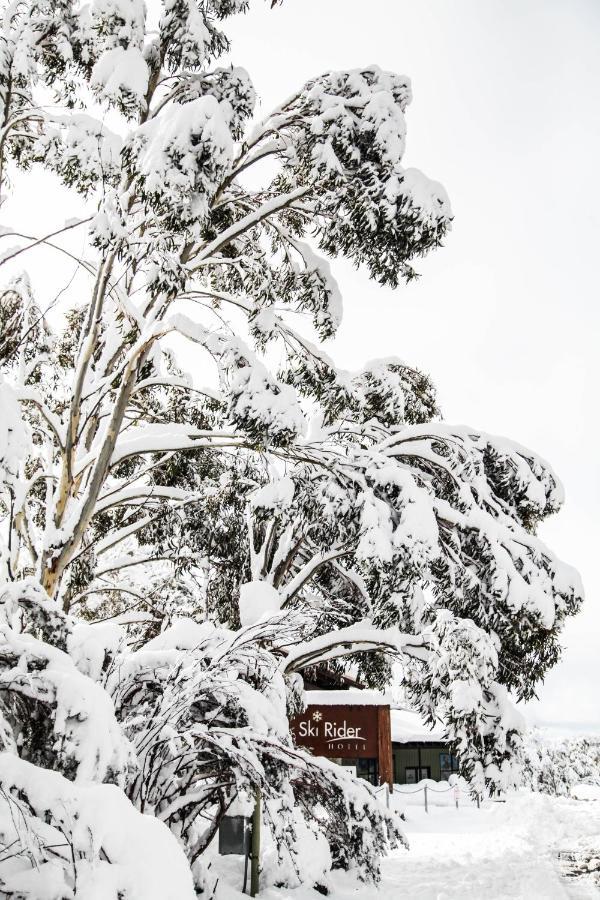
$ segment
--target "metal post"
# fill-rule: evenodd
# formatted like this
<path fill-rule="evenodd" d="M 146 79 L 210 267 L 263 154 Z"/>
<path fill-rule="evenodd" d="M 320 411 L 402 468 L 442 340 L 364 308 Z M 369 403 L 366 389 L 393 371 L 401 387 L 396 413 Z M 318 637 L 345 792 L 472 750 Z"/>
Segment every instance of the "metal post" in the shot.
<path fill-rule="evenodd" d="M 250 850 L 250 848 L 246 848 L 244 859 L 244 876 L 243 881 L 242 894 L 246 894 L 247 879 L 248 871 L 248 865 Z"/>
<path fill-rule="evenodd" d="M 477 808 L 480 809 L 480 797 L 479 793 L 477 793 L 476 798 Z"/>
<path fill-rule="evenodd" d="M 424 800 L 425 812 L 428 813 L 428 788 L 426 784 L 424 787 Z"/>
<path fill-rule="evenodd" d="M 259 871 L 260 849 L 261 808 L 261 798 L 260 789 L 257 789 L 255 797 L 255 805 L 252 820 L 251 849 L 250 896 L 255 897 L 259 892 Z"/>

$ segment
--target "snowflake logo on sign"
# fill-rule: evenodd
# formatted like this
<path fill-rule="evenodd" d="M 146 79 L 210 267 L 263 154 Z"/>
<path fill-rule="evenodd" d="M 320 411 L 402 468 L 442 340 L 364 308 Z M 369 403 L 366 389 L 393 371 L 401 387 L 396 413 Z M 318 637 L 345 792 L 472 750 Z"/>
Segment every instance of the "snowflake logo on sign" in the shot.
<path fill-rule="evenodd" d="M 322 713 L 318 711 L 315 711 L 312 716 L 313 721 L 318 722 L 320 722 L 322 718 Z"/>

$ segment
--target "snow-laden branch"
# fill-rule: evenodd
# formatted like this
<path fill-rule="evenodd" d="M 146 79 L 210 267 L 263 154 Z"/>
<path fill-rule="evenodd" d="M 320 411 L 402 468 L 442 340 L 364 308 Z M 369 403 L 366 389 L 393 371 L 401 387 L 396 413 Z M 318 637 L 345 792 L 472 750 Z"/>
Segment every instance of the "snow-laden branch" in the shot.
<path fill-rule="evenodd" d="M 277 154 L 285 149 L 285 142 L 279 138 L 275 138 L 269 141 L 266 141 L 253 152 L 248 152 L 240 158 L 239 162 L 236 164 L 226 182 L 230 183 L 244 171 L 253 165 L 269 156 Z"/>
<path fill-rule="evenodd" d="M 132 397 L 145 390 L 152 388 L 174 388 L 194 394 L 200 394 L 214 401 L 219 402 L 223 400 L 223 396 L 219 391 L 207 386 L 197 386 L 188 382 L 183 379 L 174 377 L 162 376 L 160 378 L 152 377 L 139 381 L 132 392 Z"/>
<path fill-rule="evenodd" d="M 398 656 L 407 655 L 422 660 L 427 658 L 431 650 L 431 642 L 426 636 L 403 634 L 396 628 L 378 629 L 369 624 L 358 623 L 295 645 L 290 649 L 281 664 L 282 670 L 287 674 L 327 661 L 371 651 L 382 651 Z"/>
<path fill-rule="evenodd" d="M 182 424 L 171 423 L 141 426 L 134 428 L 125 439 L 118 441 L 111 458 L 111 466 L 113 467 L 129 457 L 160 452 L 196 449 L 218 449 L 228 447 L 242 447 L 247 445 L 247 439 L 232 432 L 222 431 L 201 430 Z M 86 464 L 85 457 L 80 463 L 83 468 Z"/>
<path fill-rule="evenodd" d="M 105 497 L 99 497 L 96 506 L 95 515 L 119 505 L 129 505 L 132 501 L 139 500 L 140 508 L 153 501 L 158 502 L 166 500 L 175 501 L 185 501 L 192 502 L 203 497 L 200 492 L 194 492 L 181 488 L 156 484 L 125 487 L 119 491 L 110 493 Z"/>
<path fill-rule="evenodd" d="M 265 219 L 279 212 L 289 206 L 296 200 L 310 193 L 312 186 L 301 186 L 283 195 L 274 197 L 270 200 L 264 203 L 254 211 L 243 217 L 228 228 L 212 241 L 197 252 L 193 253 L 189 268 L 192 273 L 207 265 L 208 259 L 233 240 L 257 225 Z"/>
<path fill-rule="evenodd" d="M 338 547 L 328 552 L 324 552 L 315 554 L 306 565 L 302 567 L 292 580 L 285 586 L 281 593 L 282 599 L 282 606 L 286 606 L 290 601 L 315 574 L 321 568 L 325 565 L 353 553 L 353 548 L 344 547 L 340 548 Z"/>
<path fill-rule="evenodd" d="M 64 445 L 63 430 L 63 424 L 59 418 L 48 406 L 39 392 L 30 387 L 22 386 L 18 386 L 15 390 L 15 394 L 18 400 L 23 403 L 32 403 L 50 428 L 56 440 L 59 449 L 63 449 Z"/>

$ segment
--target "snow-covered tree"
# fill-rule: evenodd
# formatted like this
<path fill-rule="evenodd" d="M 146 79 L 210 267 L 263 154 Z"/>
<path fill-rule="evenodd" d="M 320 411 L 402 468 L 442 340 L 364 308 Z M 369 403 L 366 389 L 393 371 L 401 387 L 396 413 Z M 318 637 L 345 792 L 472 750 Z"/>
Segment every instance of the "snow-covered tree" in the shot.
<path fill-rule="evenodd" d="M 600 785 L 600 737 L 594 734 L 584 735 L 559 736 L 550 734 L 542 729 L 534 729 L 525 735 L 520 753 L 522 758 L 523 776 L 523 784 L 535 791 L 560 796 L 569 795 L 574 787 L 582 783 L 596 785 Z"/>
<path fill-rule="evenodd" d="M 376 361 L 355 372 L 340 371 L 319 345 L 341 323 L 341 296 L 325 257 L 343 255 L 392 288 L 414 277 L 414 260 L 442 243 L 452 217 L 443 187 L 402 164 L 410 82 L 374 66 L 315 77 L 262 121 L 254 120 L 254 91 L 246 70 L 228 64 L 224 20 L 247 9 L 247 0 L 162 0 L 151 23 L 143 0 L 22 0 L 5 5 L 0 40 L 0 185 L 5 215 L 18 200 L 22 173 L 37 165 L 81 196 L 81 217 L 40 236 L 3 225 L 5 286 L 0 297 L 0 512 L 2 516 L 0 654 L 2 836 L 10 850 L 2 890 L 35 898 L 38 873 L 56 880 L 57 896 L 84 895 L 86 879 L 102 876 L 115 897 L 185 897 L 206 884 L 201 857 L 232 800 L 261 791 L 278 850 L 302 881 L 296 829 L 306 826 L 326 836 L 332 863 L 376 877 L 378 856 L 402 835 L 366 785 L 293 747 L 287 719 L 300 705 L 301 671 L 316 664 L 357 665 L 369 684 L 384 684 L 391 658 L 402 660 L 407 688 L 426 716 L 443 715 L 466 774 L 492 789 L 509 781 L 520 725 L 508 696 L 527 697 L 558 656 L 560 625 L 580 604 L 579 579 L 535 536 L 536 523 L 560 507 L 561 489 L 550 467 L 529 450 L 500 438 L 440 422 L 433 386 L 425 375 L 397 358 Z M 43 279 L 34 276 L 38 249 L 78 265 L 77 287 L 63 291 L 61 316 L 47 313 Z M 171 887 L 137 873 L 147 830 L 179 874 Z M 130 845 L 107 835 L 105 819 L 94 813 L 100 797 L 138 837 Z M 18 267 L 30 256 L 31 281 Z"/>

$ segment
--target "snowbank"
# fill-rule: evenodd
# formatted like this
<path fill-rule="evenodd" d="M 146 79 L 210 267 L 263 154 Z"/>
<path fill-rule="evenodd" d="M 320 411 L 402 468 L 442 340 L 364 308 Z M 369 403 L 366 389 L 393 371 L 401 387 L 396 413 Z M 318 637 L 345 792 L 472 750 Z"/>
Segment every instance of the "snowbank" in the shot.
<path fill-rule="evenodd" d="M 571 792 L 571 797 L 578 800 L 595 801 L 600 801 L 600 785 L 587 784 L 583 783 L 572 787 Z"/>
<path fill-rule="evenodd" d="M 25 854 L 13 856 L 13 865 L 3 865 L 2 878 L 3 889 L 17 896 L 35 897 L 39 900 L 66 900 L 76 895 L 84 900 L 111 900 L 126 896 L 128 900 L 192 900 L 196 896 L 188 862 L 175 837 L 163 823 L 153 816 L 140 814 L 117 785 L 97 784 L 84 786 L 72 783 L 58 773 L 35 766 L 8 753 L 1 753 L 0 758 L 0 783 L 5 800 L 0 809 L 0 836 L 9 842 L 27 839 L 35 843 L 34 833 L 46 843 L 53 837 L 55 848 L 66 848 L 64 854 L 56 853 L 54 859 L 36 867 Z M 24 799 L 31 816 L 25 827 L 15 812 Z"/>

